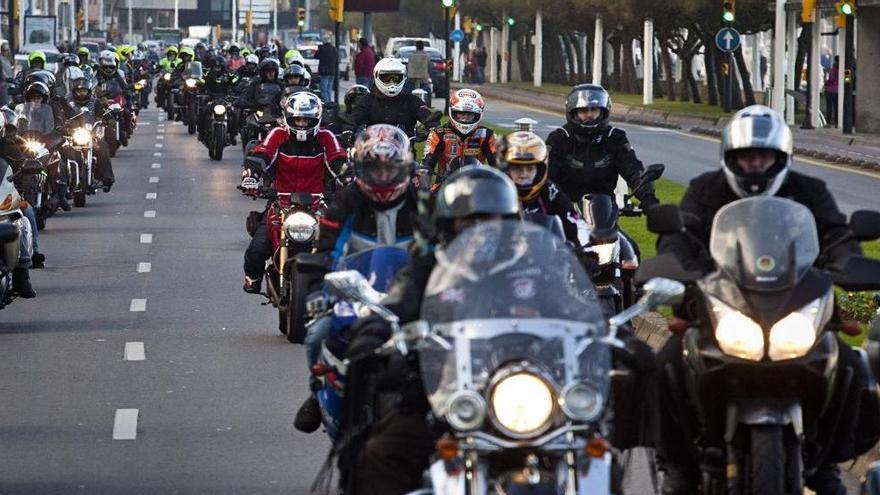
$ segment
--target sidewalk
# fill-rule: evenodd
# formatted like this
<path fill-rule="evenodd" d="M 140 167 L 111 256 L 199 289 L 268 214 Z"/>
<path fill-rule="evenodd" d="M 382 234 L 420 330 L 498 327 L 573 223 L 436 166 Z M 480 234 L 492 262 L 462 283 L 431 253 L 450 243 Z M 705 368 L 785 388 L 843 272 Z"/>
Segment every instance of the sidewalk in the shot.
<path fill-rule="evenodd" d="M 825 129 L 803 130 L 797 125 L 792 127 L 795 145 L 795 154 L 858 168 L 880 171 L 880 135 L 859 134 L 850 136 L 843 135 L 837 129 Z M 634 124 L 675 129 L 718 137 L 729 118 L 716 118 L 666 112 L 643 107 L 613 104 L 611 116 L 612 120 Z M 508 87 L 498 84 L 485 84 L 475 87 L 485 98 L 497 99 L 521 105 L 564 114 L 565 110 L 564 98 L 559 95 L 540 91 Z M 464 87 L 459 83 L 453 83 L 452 87 Z"/>

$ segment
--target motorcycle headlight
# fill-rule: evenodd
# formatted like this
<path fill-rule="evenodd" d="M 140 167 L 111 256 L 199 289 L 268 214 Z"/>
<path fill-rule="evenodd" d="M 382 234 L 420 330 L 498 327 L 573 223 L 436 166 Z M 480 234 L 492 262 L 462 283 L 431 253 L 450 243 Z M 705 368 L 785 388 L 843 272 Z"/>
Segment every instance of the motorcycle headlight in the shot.
<path fill-rule="evenodd" d="M 307 242 L 313 239 L 317 233 L 317 220 L 311 215 L 307 213 L 299 211 L 292 214 L 285 219 L 284 224 L 288 238 L 296 242 Z"/>
<path fill-rule="evenodd" d="M 80 146 L 86 146 L 90 144 L 92 139 L 91 132 L 85 128 L 80 127 L 75 130 L 72 135 L 72 139 L 75 145 Z"/>
<path fill-rule="evenodd" d="M 447 401 L 447 408 L 445 417 L 450 426 L 457 430 L 464 431 L 475 430 L 482 426 L 486 415 L 486 404 L 483 398 L 477 393 L 471 390 L 459 390 L 451 395 Z"/>
<path fill-rule="evenodd" d="M 748 360 L 759 361 L 764 357 L 764 333 L 761 327 L 749 317 L 714 298 L 710 298 L 714 317 L 717 322 L 715 329 L 715 337 L 722 351 L 726 354 Z"/>
<path fill-rule="evenodd" d="M 226 110 L 226 109 L 225 105 L 220 104 L 216 104 L 213 108 L 214 113 L 217 115 L 221 115 L 225 114 Z"/>
<path fill-rule="evenodd" d="M 138 81 L 140 82 L 135 83 L 134 88 L 135 90 L 140 91 L 144 89 L 145 85 L 143 81 Z"/>
<path fill-rule="evenodd" d="M 171 79 L 171 75 L 170 73 L 166 73 L 165 75 L 164 73 L 163 79 L 166 81 L 170 81 Z"/>
<path fill-rule="evenodd" d="M 194 88 L 196 85 L 196 81 L 197 80 L 189 78 L 191 79 L 186 79 L 185 84 L 188 88 Z"/>
<path fill-rule="evenodd" d="M 771 328 L 768 340 L 768 355 L 771 360 L 777 361 L 802 357 L 811 349 L 815 342 L 818 330 L 824 327 L 830 317 L 833 310 L 833 300 L 830 294 L 815 300 L 797 311 L 791 313 L 774 324 Z"/>
<path fill-rule="evenodd" d="M 585 382 L 575 382 L 566 386 L 561 393 L 559 401 L 561 409 L 570 419 L 587 422 L 596 419 L 603 409 L 603 400 L 601 392 L 590 384 Z"/>
<path fill-rule="evenodd" d="M 495 384 L 490 393 L 490 408 L 494 422 L 498 428 L 513 437 L 525 437 L 539 434 L 549 427 L 554 413 L 554 392 L 546 381 L 532 373 L 526 372 L 517 372 L 503 378 Z"/>
<path fill-rule="evenodd" d="M 611 242 L 613 243 L 599 244 L 591 246 L 592 250 L 598 255 L 598 263 L 601 265 L 609 264 L 613 262 L 618 250 L 619 242 Z"/>
<path fill-rule="evenodd" d="M 41 142 L 33 140 L 26 140 L 24 144 L 26 150 L 33 154 L 33 155 L 38 156 L 42 155 L 45 150 L 44 146 Z"/>
<path fill-rule="evenodd" d="M 257 110 L 256 113 L 257 117 L 260 118 L 263 116 L 263 111 L 261 110 Z"/>

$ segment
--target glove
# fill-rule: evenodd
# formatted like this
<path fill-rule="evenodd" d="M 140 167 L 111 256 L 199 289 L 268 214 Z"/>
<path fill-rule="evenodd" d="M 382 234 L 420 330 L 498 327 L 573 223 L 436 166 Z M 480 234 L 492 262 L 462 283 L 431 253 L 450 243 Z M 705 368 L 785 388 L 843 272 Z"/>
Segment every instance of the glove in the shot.
<path fill-rule="evenodd" d="M 244 177 L 239 187 L 243 195 L 251 196 L 256 197 L 258 193 L 258 182 L 256 178 L 250 177 Z"/>
<path fill-rule="evenodd" d="M 643 211 L 646 211 L 651 208 L 660 204 L 660 202 L 655 195 L 651 194 L 651 195 L 640 198 L 640 205 Z"/>
<path fill-rule="evenodd" d="M 373 355 L 374 351 L 383 345 L 391 337 L 391 329 L 389 324 L 383 319 L 377 316 L 371 316 L 357 320 L 347 332 L 353 336 L 348 351 L 348 357 L 353 360 L 359 360 Z"/>
<path fill-rule="evenodd" d="M 314 317 L 326 311 L 329 306 L 329 301 L 326 295 L 321 291 L 316 291 L 307 295 L 305 300 L 306 312 L 310 317 Z"/>

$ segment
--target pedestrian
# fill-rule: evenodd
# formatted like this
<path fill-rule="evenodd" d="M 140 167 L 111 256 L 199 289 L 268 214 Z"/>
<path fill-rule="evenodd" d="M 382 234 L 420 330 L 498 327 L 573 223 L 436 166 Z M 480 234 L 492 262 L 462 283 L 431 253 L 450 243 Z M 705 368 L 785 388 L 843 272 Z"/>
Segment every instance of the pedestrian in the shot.
<path fill-rule="evenodd" d="M 365 38 L 360 38 L 358 43 L 359 45 L 359 50 L 355 57 L 355 65 L 354 69 L 357 84 L 363 85 L 372 89 L 373 69 L 375 65 L 375 54 Z"/>
<path fill-rule="evenodd" d="M 424 44 L 422 40 L 416 41 L 415 49 L 408 59 L 407 66 L 407 78 L 411 83 L 411 90 L 422 89 L 429 92 L 428 82 L 429 78 L 429 71 L 428 69 L 430 58 L 429 54 L 424 51 Z"/>
<path fill-rule="evenodd" d="M 477 51 L 476 49 L 471 49 L 468 56 L 467 60 L 468 74 L 469 72 L 470 82 L 479 83 L 478 76 Z"/>
<path fill-rule="evenodd" d="M 317 57 L 319 61 L 319 65 L 318 70 L 320 78 L 321 95 L 324 102 L 328 102 L 335 101 L 333 95 L 335 78 L 338 66 L 338 52 L 336 47 L 329 41 L 325 41 L 318 49 Z"/>
<path fill-rule="evenodd" d="M 829 127 L 833 127 L 837 125 L 838 104 L 839 64 L 839 57 L 835 55 L 832 66 L 827 75 L 824 86 L 824 91 L 826 103 L 826 120 Z"/>
<path fill-rule="evenodd" d="M 6 82 L 6 78 L 11 78 L 15 76 L 12 64 L 13 57 L 11 53 L 8 41 L 2 40 L 4 41 L 0 41 L 0 107 L 9 104 L 8 85 Z"/>
<path fill-rule="evenodd" d="M 488 53 L 487 52 L 485 46 L 481 46 L 478 52 L 477 57 L 477 74 L 478 84 L 484 84 L 486 81 L 485 75 L 485 71 L 487 64 Z"/>

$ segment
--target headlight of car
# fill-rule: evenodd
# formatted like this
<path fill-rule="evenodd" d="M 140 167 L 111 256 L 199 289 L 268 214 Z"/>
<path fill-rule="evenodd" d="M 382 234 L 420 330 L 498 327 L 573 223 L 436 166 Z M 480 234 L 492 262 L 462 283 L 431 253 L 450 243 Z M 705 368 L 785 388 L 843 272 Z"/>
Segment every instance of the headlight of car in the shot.
<path fill-rule="evenodd" d="M 499 428 L 514 437 L 524 437 L 539 434 L 549 427 L 554 411 L 554 392 L 545 380 L 529 372 L 517 372 L 503 378 L 495 384 L 490 393 L 490 408 L 494 421 Z"/>
<path fill-rule="evenodd" d="M 188 88 L 194 88 L 196 85 L 196 80 L 191 78 L 190 79 L 186 79 L 185 84 Z"/>
<path fill-rule="evenodd" d="M 482 396 L 476 392 L 471 390 L 459 390 L 452 394 L 447 400 L 446 419 L 450 426 L 457 430 L 464 431 L 475 430 L 482 426 L 486 415 L 486 403 Z"/>
<path fill-rule="evenodd" d="M 601 265 L 609 264 L 613 262 L 616 255 L 619 249 L 619 240 L 614 242 L 605 244 L 597 244 L 591 246 L 592 250 L 598 255 L 598 263 Z"/>
<path fill-rule="evenodd" d="M 86 146 L 90 144 L 92 139 L 91 132 L 85 128 L 82 127 L 75 129 L 72 135 L 72 139 L 75 145 L 80 146 Z"/>
<path fill-rule="evenodd" d="M 285 219 L 284 224 L 288 238 L 296 242 L 307 242 L 313 239 L 317 233 L 317 221 L 312 215 L 299 211 L 293 213 Z"/>
<path fill-rule="evenodd" d="M 710 297 L 714 319 L 717 323 L 715 327 L 715 337 L 722 351 L 726 354 L 748 360 L 759 361 L 764 357 L 764 333 L 761 327 L 749 317 L 714 298 Z"/>
<path fill-rule="evenodd" d="M 771 328 L 768 340 L 768 355 L 771 360 L 777 361 L 802 357 L 811 349 L 815 342 L 818 330 L 824 327 L 830 317 L 833 310 L 833 299 L 830 292 L 825 296 L 817 299 L 797 311 L 791 313 L 774 324 Z"/>
<path fill-rule="evenodd" d="M 225 114 L 226 110 L 226 109 L 225 105 L 220 104 L 216 104 L 213 108 L 214 113 L 217 115 L 221 115 Z"/>
<path fill-rule="evenodd" d="M 171 79 L 171 74 L 169 73 L 165 73 L 163 77 L 164 80 L 166 81 L 170 81 Z"/>
<path fill-rule="evenodd" d="M 586 382 L 574 382 L 566 386 L 561 393 L 559 401 L 560 406 L 567 417 L 574 420 L 586 422 L 594 420 L 602 412 L 603 406 L 603 401 L 602 394 L 592 385 Z"/>

